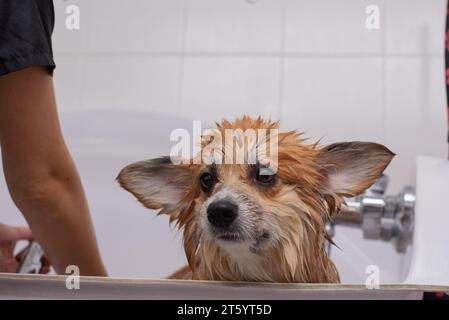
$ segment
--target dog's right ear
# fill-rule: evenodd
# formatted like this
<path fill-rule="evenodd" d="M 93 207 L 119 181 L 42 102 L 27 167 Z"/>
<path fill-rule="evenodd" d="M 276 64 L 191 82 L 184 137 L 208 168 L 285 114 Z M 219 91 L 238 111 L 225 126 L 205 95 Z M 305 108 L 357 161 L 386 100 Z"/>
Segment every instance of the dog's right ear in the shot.
<path fill-rule="evenodd" d="M 169 213 L 183 198 L 188 191 L 193 178 L 193 172 L 187 165 L 181 164 L 173 164 L 170 157 L 164 157 L 133 163 L 122 169 L 117 178 L 117 180 L 122 187 L 133 194 L 145 207 L 152 209 L 161 209 L 160 213 Z"/>

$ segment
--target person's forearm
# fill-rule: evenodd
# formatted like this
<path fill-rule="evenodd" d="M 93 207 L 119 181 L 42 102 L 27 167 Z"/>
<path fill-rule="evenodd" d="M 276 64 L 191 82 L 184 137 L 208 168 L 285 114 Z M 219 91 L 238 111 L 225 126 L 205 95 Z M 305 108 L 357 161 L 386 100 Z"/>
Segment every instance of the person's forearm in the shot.
<path fill-rule="evenodd" d="M 67 265 L 77 265 L 82 275 L 106 275 L 100 256 L 84 192 L 75 166 L 65 144 L 59 123 L 53 87 L 53 80 L 47 69 L 40 67 L 31 67 L 0 77 L 0 95 L 1 99 L 0 116 L 0 140 L 5 176 L 12 198 L 27 220 L 37 241 L 40 242 L 58 273 L 65 273 Z"/>
<path fill-rule="evenodd" d="M 65 175 L 64 179 L 52 177 L 39 182 L 46 187 L 35 186 L 30 190 L 26 190 L 22 187 L 11 188 L 11 194 L 17 206 L 22 212 L 33 231 L 34 238 L 41 244 L 55 269 L 57 273 L 64 274 L 68 265 L 78 265 L 81 275 L 89 275 L 106 276 L 106 271 L 102 264 L 89 213 L 83 190 L 75 168 L 71 168 Z"/>

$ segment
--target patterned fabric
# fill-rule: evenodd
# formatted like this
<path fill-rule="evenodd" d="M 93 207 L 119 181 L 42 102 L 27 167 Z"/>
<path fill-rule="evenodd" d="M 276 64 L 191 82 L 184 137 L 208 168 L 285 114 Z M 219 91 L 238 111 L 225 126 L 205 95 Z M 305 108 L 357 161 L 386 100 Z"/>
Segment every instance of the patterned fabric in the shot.
<path fill-rule="evenodd" d="M 441 292 L 424 292 L 423 299 L 424 300 L 449 300 L 449 296 L 447 293 Z"/>
<path fill-rule="evenodd" d="M 447 98 L 448 124 L 449 127 L 449 0 L 447 4 L 446 17 L 446 23 L 445 44 L 445 57 L 446 77 L 446 82 Z M 449 144 L 449 129 L 447 138 Z"/>

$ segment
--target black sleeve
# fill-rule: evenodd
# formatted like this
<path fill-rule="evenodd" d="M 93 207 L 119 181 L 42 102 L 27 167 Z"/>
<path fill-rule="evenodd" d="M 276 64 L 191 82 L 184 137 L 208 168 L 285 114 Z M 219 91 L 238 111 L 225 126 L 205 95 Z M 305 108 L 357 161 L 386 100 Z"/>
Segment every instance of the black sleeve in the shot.
<path fill-rule="evenodd" d="M 15 71 L 28 67 L 39 65 L 48 67 L 51 74 L 54 70 L 55 66 L 51 41 L 51 37 L 54 26 L 54 9 L 52 0 L 0 0 L 0 76 Z"/>

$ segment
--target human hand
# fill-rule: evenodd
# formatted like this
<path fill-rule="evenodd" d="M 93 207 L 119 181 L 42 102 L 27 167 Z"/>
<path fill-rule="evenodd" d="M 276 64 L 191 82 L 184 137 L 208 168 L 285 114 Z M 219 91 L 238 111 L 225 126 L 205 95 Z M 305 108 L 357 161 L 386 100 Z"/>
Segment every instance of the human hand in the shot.
<path fill-rule="evenodd" d="M 0 223 L 0 272 L 12 273 L 16 273 L 19 271 L 25 257 L 28 251 L 29 245 L 17 255 L 14 257 L 14 252 L 17 242 L 21 240 L 25 240 L 32 241 L 33 237 L 31 231 L 28 227 L 15 227 L 6 225 Z M 49 260 L 45 257 L 43 257 L 41 263 L 43 264 L 39 273 L 48 273 L 50 270 L 50 264 Z"/>

